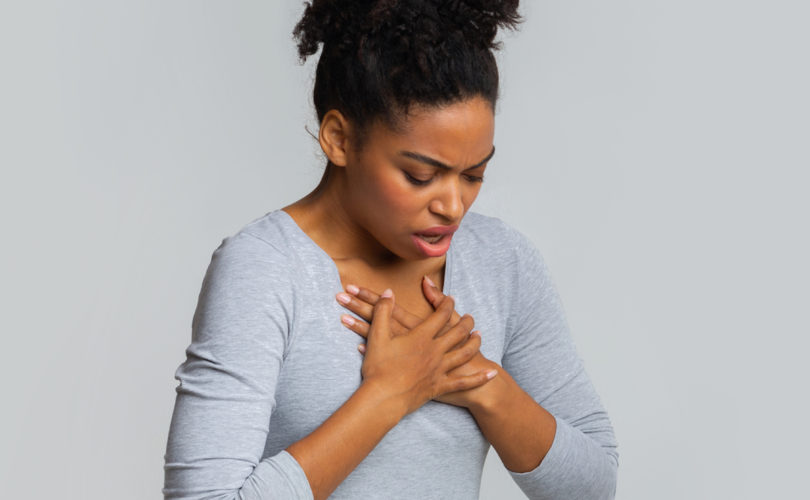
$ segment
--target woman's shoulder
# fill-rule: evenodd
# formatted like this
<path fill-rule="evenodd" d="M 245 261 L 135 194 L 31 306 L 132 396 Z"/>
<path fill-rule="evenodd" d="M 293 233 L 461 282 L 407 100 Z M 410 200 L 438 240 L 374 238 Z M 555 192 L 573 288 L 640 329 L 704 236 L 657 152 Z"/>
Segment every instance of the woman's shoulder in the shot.
<path fill-rule="evenodd" d="M 470 248 L 475 246 L 482 255 L 502 254 L 507 253 L 513 254 L 517 253 L 522 254 L 528 251 L 537 251 L 534 243 L 522 232 L 508 223 L 497 217 L 470 211 L 465 216 L 459 228 L 458 235 L 461 246 Z"/>
<path fill-rule="evenodd" d="M 231 237 L 248 238 L 262 243 L 266 246 L 271 248 L 275 251 L 285 255 L 292 255 L 295 251 L 295 245 L 299 243 L 294 230 L 294 223 L 288 214 L 284 211 L 280 209 L 275 209 L 251 221 L 243 226 Z"/>
<path fill-rule="evenodd" d="M 536 275 L 544 270 L 545 264 L 541 252 L 531 239 L 521 231 L 499 218 L 471 212 L 467 214 L 458 231 L 458 240 L 454 239 L 453 257 L 465 271 L 493 283 L 517 283 L 525 280 L 527 275 Z"/>
<path fill-rule="evenodd" d="M 296 234 L 293 220 L 282 210 L 277 209 L 253 220 L 243 226 L 232 235 L 224 237 L 212 256 L 212 261 L 245 266 L 271 266 L 277 270 L 289 269 L 300 252 L 298 251 L 303 245 L 300 235 Z"/>

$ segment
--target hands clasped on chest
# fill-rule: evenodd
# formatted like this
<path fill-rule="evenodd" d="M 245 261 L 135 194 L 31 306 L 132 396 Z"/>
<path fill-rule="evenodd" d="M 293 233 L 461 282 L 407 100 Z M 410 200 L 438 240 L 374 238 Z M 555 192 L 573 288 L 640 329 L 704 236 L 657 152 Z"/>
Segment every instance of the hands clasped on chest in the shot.
<path fill-rule="evenodd" d="M 408 413 L 417 409 L 430 399 L 463 407 L 469 407 L 485 396 L 485 385 L 498 374 L 499 366 L 482 355 L 480 351 L 481 340 L 479 331 L 472 331 L 475 322 L 470 315 L 461 316 L 455 311 L 453 298 L 442 293 L 429 279 L 425 278 L 422 284 L 424 294 L 435 310 L 425 318 L 413 314 L 397 304 L 390 289 L 381 294 L 349 284 L 345 293 L 338 294 L 337 299 L 343 306 L 361 319 L 346 314 L 341 319 L 346 327 L 367 340 L 357 348 L 366 355 L 362 367 L 363 383 L 377 384 L 380 389 L 396 397 L 402 397 Z"/>

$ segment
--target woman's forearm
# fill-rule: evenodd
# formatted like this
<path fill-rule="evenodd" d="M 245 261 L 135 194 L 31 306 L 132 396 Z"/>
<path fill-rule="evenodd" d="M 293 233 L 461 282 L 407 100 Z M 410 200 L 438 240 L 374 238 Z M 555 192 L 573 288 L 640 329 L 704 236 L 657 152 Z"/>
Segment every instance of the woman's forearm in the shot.
<path fill-rule="evenodd" d="M 553 415 L 540 406 L 531 396 L 524 391 L 504 369 L 499 369 L 499 376 L 485 386 L 478 389 L 481 395 L 469 408 L 483 434 L 496 450 L 506 468 L 514 472 L 527 472 L 534 469 L 540 464 L 553 443 L 556 431 L 556 421 Z"/>
<path fill-rule="evenodd" d="M 385 435 L 407 414 L 418 409 L 427 401 L 443 394 L 480 387 L 488 383 L 497 372 L 484 370 L 473 374 L 452 374 L 456 368 L 465 364 L 479 353 L 480 337 L 469 335 L 473 325 L 472 317 L 465 316 L 445 331 L 455 307 L 453 298 L 446 297 L 437 309 L 415 328 L 405 335 L 394 336 L 391 331 L 392 313 L 394 306 L 393 292 L 389 289 L 384 292 L 374 307 L 374 321 L 369 328 L 367 349 L 361 370 L 364 382 L 352 396 L 318 428 L 305 438 L 288 447 L 286 451 L 296 459 L 307 477 L 315 499 L 325 499 L 373 449 Z M 465 339 L 464 348 L 453 348 Z"/>
<path fill-rule="evenodd" d="M 374 383 L 364 383 L 341 407 L 309 435 L 288 447 L 286 451 L 292 455 L 303 469 L 310 484 L 315 500 L 326 499 L 373 449 L 379 442 L 407 413 L 406 405 L 400 398 L 394 397 Z"/>

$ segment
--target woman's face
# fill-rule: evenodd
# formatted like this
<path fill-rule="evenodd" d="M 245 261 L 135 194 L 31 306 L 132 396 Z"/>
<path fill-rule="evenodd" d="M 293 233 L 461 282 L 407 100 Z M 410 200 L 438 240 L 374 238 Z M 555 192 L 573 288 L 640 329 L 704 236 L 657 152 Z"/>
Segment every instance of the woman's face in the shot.
<path fill-rule="evenodd" d="M 477 97 L 439 108 L 422 108 L 412 111 L 401 130 L 395 131 L 384 125 L 377 124 L 371 127 L 360 150 L 346 152 L 347 199 L 343 200 L 349 214 L 374 240 L 394 254 L 405 260 L 423 259 L 443 256 L 449 247 L 452 235 L 476 198 L 481 187 L 486 166 L 494 151 L 494 118 L 491 104 L 483 98 Z"/>

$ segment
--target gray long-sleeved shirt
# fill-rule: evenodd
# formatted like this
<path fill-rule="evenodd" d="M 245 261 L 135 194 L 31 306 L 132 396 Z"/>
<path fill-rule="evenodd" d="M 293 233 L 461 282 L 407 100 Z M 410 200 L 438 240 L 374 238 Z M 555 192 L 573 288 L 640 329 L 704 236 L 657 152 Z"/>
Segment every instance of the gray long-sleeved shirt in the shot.
<path fill-rule="evenodd" d="M 204 279 L 192 325 L 192 341 L 175 375 L 179 381 L 165 458 L 165 499 L 310 499 L 313 495 L 302 468 L 284 448 L 310 434 L 348 399 L 361 383 L 362 355 L 357 351 L 358 337 L 339 323 L 340 315 L 346 312 L 333 297 L 343 289 L 335 262 L 283 211 L 273 211 L 247 225 L 216 248 Z M 573 346 L 559 297 L 541 255 L 526 237 L 497 219 L 470 212 L 465 216 L 447 254 L 444 293 L 454 296 L 459 314 L 471 313 L 482 336 L 481 353 L 502 365 L 521 387 L 557 419 L 557 431 L 550 451 L 536 470 L 510 474 L 529 498 L 562 500 L 609 499 L 615 495 L 618 458 L 612 426 Z M 333 499 L 478 499 L 482 468 L 489 446 L 467 409 L 432 401 L 402 419 L 332 494 Z"/>

